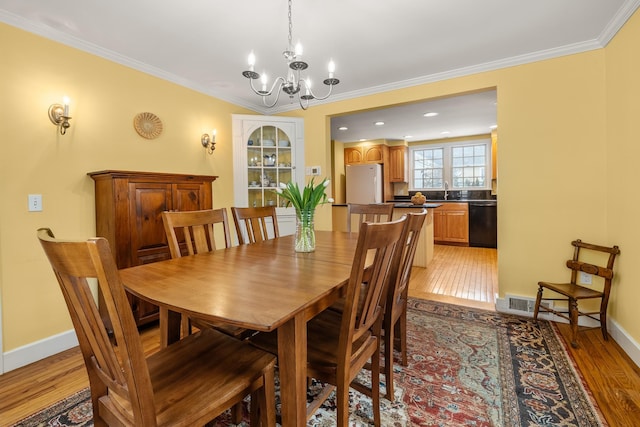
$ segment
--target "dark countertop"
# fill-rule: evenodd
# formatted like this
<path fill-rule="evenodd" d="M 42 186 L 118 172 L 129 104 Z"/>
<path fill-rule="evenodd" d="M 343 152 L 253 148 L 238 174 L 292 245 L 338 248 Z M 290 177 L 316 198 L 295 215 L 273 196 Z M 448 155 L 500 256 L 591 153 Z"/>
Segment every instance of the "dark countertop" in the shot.
<path fill-rule="evenodd" d="M 443 204 L 439 202 L 428 202 L 422 205 L 416 205 L 412 203 L 408 202 L 390 201 L 386 203 L 394 203 L 394 208 L 422 208 L 433 209 L 438 207 Z M 331 206 L 338 207 L 347 207 L 347 203 L 335 203 Z"/>
<path fill-rule="evenodd" d="M 463 203 L 484 202 L 490 202 L 497 203 L 497 199 L 456 199 L 440 200 L 428 199 L 426 204 L 437 204 L 441 205 L 444 203 Z M 392 200 L 386 202 L 391 203 L 402 204 L 411 203 L 406 199 L 402 199 L 398 200 Z"/>

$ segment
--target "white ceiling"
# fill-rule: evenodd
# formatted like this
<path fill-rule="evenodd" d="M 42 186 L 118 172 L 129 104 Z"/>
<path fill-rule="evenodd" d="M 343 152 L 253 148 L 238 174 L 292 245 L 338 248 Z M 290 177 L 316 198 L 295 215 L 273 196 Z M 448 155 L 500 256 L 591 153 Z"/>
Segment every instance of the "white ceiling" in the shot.
<path fill-rule="evenodd" d="M 314 89 L 323 94 L 327 63 L 333 58 L 340 83 L 327 101 L 345 99 L 604 47 L 640 4 L 640 0 L 539 0 L 532 2 L 504 0 L 398 0 L 385 2 L 378 0 L 293 0 L 293 42 L 300 41 L 304 47 L 303 59 L 309 63 L 308 74 L 314 83 Z M 0 21 L 29 31 L 264 114 L 300 108 L 283 94 L 278 105 L 272 110 L 263 108 L 260 98 L 253 94 L 241 72 L 247 68 L 247 56 L 252 49 L 256 56 L 256 71 L 275 77 L 287 71 L 281 52 L 287 48 L 287 0 L 189 0 L 180 2 L 164 0 L 122 0 L 108 1 L 86 0 L 0 0 Z M 379 138 L 400 139 L 409 133 L 420 139 L 433 139 L 415 127 L 392 130 L 392 119 L 383 134 L 352 134 L 351 138 Z M 483 127 L 495 123 L 495 108 L 493 104 L 493 121 L 484 110 Z M 444 123 L 451 134 L 456 136 L 455 123 Z M 416 114 L 426 108 L 450 108 L 430 105 L 417 108 Z"/>

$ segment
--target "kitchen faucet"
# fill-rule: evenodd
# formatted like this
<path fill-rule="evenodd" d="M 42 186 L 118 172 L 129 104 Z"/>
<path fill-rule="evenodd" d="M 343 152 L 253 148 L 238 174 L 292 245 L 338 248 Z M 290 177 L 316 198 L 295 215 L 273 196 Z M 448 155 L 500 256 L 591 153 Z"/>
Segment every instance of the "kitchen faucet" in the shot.
<path fill-rule="evenodd" d="M 444 200 L 447 200 L 448 198 L 448 191 L 449 185 L 447 181 L 444 181 L 444 189 L 445 187 L 444 194 Z"/>

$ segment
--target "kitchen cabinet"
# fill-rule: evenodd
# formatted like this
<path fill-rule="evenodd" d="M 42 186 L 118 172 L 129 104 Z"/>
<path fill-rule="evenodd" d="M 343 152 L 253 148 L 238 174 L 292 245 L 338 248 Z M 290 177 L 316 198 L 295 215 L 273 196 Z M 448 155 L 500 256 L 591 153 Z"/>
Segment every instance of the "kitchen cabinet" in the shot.
<path fill-rule="evenodd" d="M 389 174 L 389 178 L 390 182 L 407 182 L 407 165 L 406 161 L 407 151 L 407 146 L 390 146 L 389 149 L 389 160 L 388 164 Z"/>
<path fill-rule="evenodd" d="M 344 150 L 344 159 L 345 165 L 350 164 L 359 164 L 363 163 L 362 151 L 361 147 L 346 147 Z"/>
<path fill-rule="evenodd" d="M 87 173 L 95 182 L 96 236 L 107 238 L 119 269 L 169 259 L 170 254 L 166 239 L 161 213 L 167 210 L 196 210 L 212 208 L 212 182 L 218 177 L 209 176 L 123 171 L 107 170 Z M 128 294 L 128 296 L 137 325 L 142 325 L 158 319 L 158 307 Z M 106 313 L 102 312 L 104 304 L 99 304 L 102 318 L 106 320 Z"/>
<path fill-rule="evenodd" d="M 304 137 L 303 118 L 245 115 L 232 115 L 233 132 L 234 192 L 234 202 L 236 207 L 252 207 L 275 206 L 280 235 L 287 235 L 295 233 L 295 208 L 285 206 L 287 201 L 275 192 L 280 184 L 285 184 L 291 181 L 295 182 L 302 188 L 305 184 L 304 145 Z"/>
<path fill-rule="evenodd" d="M 468 207 L 467 203 L 462 203 L 448 202 L 433 210 L 434 216 L 434 241 L 437 243 L 451 244 L 468 245 L 469 239 L 469 224 Z"/>
<path fill-rule="evenodd" d="M 388 147 L 383 144 L 378 144 L 374 145 L 346 147 L 344 149 L 345 165 L 350 164 L 376 163 L 383 164 L 388 161 Z"/>

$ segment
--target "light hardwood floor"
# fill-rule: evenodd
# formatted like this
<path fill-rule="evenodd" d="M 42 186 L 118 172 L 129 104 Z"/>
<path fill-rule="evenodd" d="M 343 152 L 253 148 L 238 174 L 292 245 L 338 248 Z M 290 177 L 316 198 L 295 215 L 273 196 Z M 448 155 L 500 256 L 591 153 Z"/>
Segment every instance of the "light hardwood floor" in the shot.
<path fill-rule="evenodd" d="M 598 330 L 580 331 L 578 349 L 568 348 L 581 371 L 604 415 L 611 427 L 625 427 L 640 426 L 640 369 L 633 363 L 613 340 L 605 342 Z M 457 247 L 437 245 L 434 260 L 429 269 L 414 269 L 410 287 L 410 296 L 431 299 L 456 304 L 493 310 L 497 291 L 496 251 L 491 249 Z M 0 426 L 7 426 L 88 386 L 88 380 L 78 347 L 0 376 Z M 157 350 L 159 342 L 157 327 L 142 331 L 144 347 L 150 353 Z M 571 333 L 567 325 L 559 325 L 560 331 L 567 341 Z"/>

